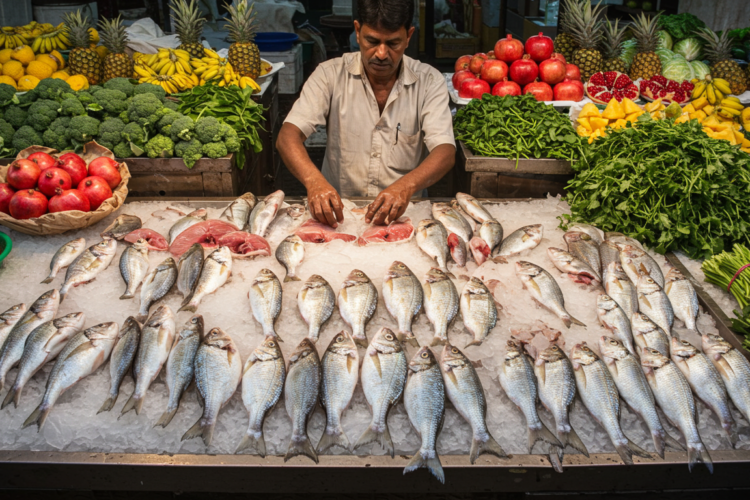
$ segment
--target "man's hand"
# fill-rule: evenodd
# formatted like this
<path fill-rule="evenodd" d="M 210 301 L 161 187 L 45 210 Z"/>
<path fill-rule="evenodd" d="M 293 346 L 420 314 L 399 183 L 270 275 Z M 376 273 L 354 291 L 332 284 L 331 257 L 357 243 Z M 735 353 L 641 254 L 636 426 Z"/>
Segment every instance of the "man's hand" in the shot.
<path fill-rule="evenodd" d="M 335 189 L 320 175 L 320 179 L 311 182 L 307 190 L 309 209 L 313 218 L 322 223 L 327 224 L 334 228 L 344 220 L 343 213 L 343 205 L 339 195 Z"/>
<path fill-rule="evenodd" d="M 369 206 L 365 218 L 366 223 L 372 223 L 376 225 L 384 225 L 387 219 L 389 223 L 398 219 L 405 212 L 414 191 L 399 180 L 379 193 L 375 200 Z"/>

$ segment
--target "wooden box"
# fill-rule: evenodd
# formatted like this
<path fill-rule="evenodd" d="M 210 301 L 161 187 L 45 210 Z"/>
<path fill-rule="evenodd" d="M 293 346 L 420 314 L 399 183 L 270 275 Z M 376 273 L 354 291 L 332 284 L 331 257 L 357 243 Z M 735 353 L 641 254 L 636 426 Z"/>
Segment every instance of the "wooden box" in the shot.
<path fill-rule="evenodd" d="M 469 38 L 436 38 L 436 52 L 435 54 L 436 58 L 448 58 L 455 59 L 463 55 L 472 55 L 478 52 L 480 47 L 480 37 L 471 37 Z"/>

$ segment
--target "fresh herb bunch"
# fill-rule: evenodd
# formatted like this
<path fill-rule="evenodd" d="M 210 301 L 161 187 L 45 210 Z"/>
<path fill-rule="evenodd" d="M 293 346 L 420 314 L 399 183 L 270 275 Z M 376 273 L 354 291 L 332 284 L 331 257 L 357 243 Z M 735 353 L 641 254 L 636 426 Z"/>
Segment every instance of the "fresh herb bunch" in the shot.
<path fill-rule="evenodd" d="M 183 93 L 175 95 L 179 100 L 179 112 L 196 120 L 201 117 L 212 117 L 232 127 L 237 133 L 242 146 L 235 156 L 237 168 L 243 169 L 245 162 L 245 151 L 252 149 L 256 154 L 262 150 L 262 143 L 259 137 L 258 129 L 263 129 L 261 122 L 264 108 L 252 100 L 253 89 L 249 87 L 242 89 L 236 86 L 223 87 L 212 83 L 207 83 L 193 88 Z"/>
<path fill-rule="evenodd" d="M 557 111 L 551 106 L 537 101 L 532 95 L 514 96 L 493 96 L 485 95 L 482 100 L 474 99 L 467 106 L 456 113 L 454 127 L 457 139 L 464 142 L 475 155 L 516 158 L 516 167 L 520 158 L 554 158 L 572 160 L 577 157 L 582 140 L 575 132 L 568 116 Z"/>
<path fill-rule="evenodd" d="M 697 31 L 706 27 L 706 24 L 700 19 L 694 15 L 689 13 L 683 13 L 674 15 L 664 15 L 659 18 L 659 23 L 662 29 L 666 30 L 672 37 L 675 43 L 676 42 L 686 38 L 694 36 Z"/>
<path fill-rule="evenodd" d="M 737 243 L 750 244 L 750 156 L 726 141 L 709 138 L 702 130 L 700 123 L 694 120 L 675 126 L 674 120 L 652 120 L 638 121 L 637 126 L 610 132 L 607 136 L 596 140 L 590 147 L 581 149 L 581 158 L 572 165 L 577 176 L 566 185 L 572 214 L 563 217 L 563 228 L 570 222 L 588 222 L 605 231 L 618 231 L 642 241 L 659 253 L 678 249 L 693 258 L 707 258 Z"/>
<path fill-rule="evenodd" d="M 735 244 L 731 252 L 724 252 L 704 261 L 702 265 L 706 281 L 716 285 L 726 290 L 731 283 L 729 290 L 736 299 L 742 310 L 738 311 L 733 311 L 737 318 L 732 318 L 732 329 L 736 332 L 746 336 L 744 344 L 746 348 L 750 348 L 750 267 L 737 274 L 739 270 L 746 266 L 750 265 L 750 249 L 743 245 Z M 736 274 L 737 277 L 732 281 Z"/>

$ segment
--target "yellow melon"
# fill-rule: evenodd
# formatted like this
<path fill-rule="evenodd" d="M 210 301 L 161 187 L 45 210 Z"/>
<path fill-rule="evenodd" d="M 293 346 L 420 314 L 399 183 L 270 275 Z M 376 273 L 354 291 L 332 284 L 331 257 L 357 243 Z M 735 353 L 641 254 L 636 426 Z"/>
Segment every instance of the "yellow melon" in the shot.
<path fill-rule="evenodd" d="M 622 107 L 618 101 L 614 98 L 612 98 L 607 105 L 607 106 L 602 115 L 603 118 L 614 120 L 625 118 L 626 115 Z"/>
<path fill-rule="evenodd" d="M 624 111 L 626 115 L 630 115 L 630 114 L 641 111 L 641 108 L 631 100 L 628 98 L 624 98 L 621 104 Z"/>
<path fill-rule="evenodd" d="M 620 118 L 621 119 L 617 119 L 614 123 L 610 125 L 613 129 L 618 129 L 625 128 L 627 123 L 628 122 L 624 119 Z"/>
<path fill-rule="evenodd" d="M 586 103 L 579 114 L 579 118 L 598 117 L 601 115 L 598 109 L 595 104 L 591 103 Z"/>
<path fill-rule="evenodd" d="M 592 131 L 592 126 L 591 126 L 589 118 L 581 118 L 580 115 L 577 120 L 580 125 L 584 127 L 590 132 Z"/>
<path fill-rule="evenodd" d="M 693 113 L 697 110 L 691 105 L 693 104 L 687 104 L 686 106 L 682 108 L 684 112 L 689 113 L 687 114 Z"/>
<path fill-rule="evenodd" d="M 593 117 L 589 119 L 591 126 L 593 132 L 596 132 L 598 130 L 604 130 L 607 126 L 609 121 L 605 118 Z"/>

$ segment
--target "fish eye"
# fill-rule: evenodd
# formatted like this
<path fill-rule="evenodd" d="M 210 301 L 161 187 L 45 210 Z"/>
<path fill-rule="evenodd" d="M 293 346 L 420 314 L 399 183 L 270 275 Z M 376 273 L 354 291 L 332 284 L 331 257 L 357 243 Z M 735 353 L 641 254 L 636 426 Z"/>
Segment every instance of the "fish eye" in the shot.
<path fill-rule="evenodd" d="M 275 345 L 276 345 L 274 341 L 269 341 L 268 344 L 269 347 L 275 347 Z"/>
<path fill-rule="evenodd" d="M 681 343 L 685 346 L 691 345 L 689 343 L 689 342 L 682 340 Z"/>
<path fill-rule="evenodd" d="M 451 348 L 453 349 L 451 350 L 453 354 L 458 354 L 459 350 L 458 349 L 454 347 L 455 348 Z"/>
<path fill-rule="evenodd" d="M 429 356 L 430 355 L 426 352 L 423 352 L 421 356 L 422 358 L 427 359 Z"/>
<path fill-rule="evenodd" d="M 385 336 L 386 340 L 391 341 L 393 340 L 393 335 L 389 334 L 386 334 Z"/>
<path fill-rule="evenodd" d="M 612 345 L 617 345 L 617 341 L 615 340 L 610 340 L 609 344 L 610 343 Z"/>
<path fill-rule="evenodd" d="M 343 342 L 344 338 L 344 337 L 340 335 L 336 338 L 336 342 Z"/>
<path fill-rule="evenodd" d="M 550 348 L 554 351 L 558 351 L 559 349 L 559 347 L 555 345 L 554 345 Z"/>
<path fill-rule="evenodd" d="M 582 349 L 583 351 L 588 352 L 589 352 L 590 349 L 588 347 L 584 346 Z"/>

